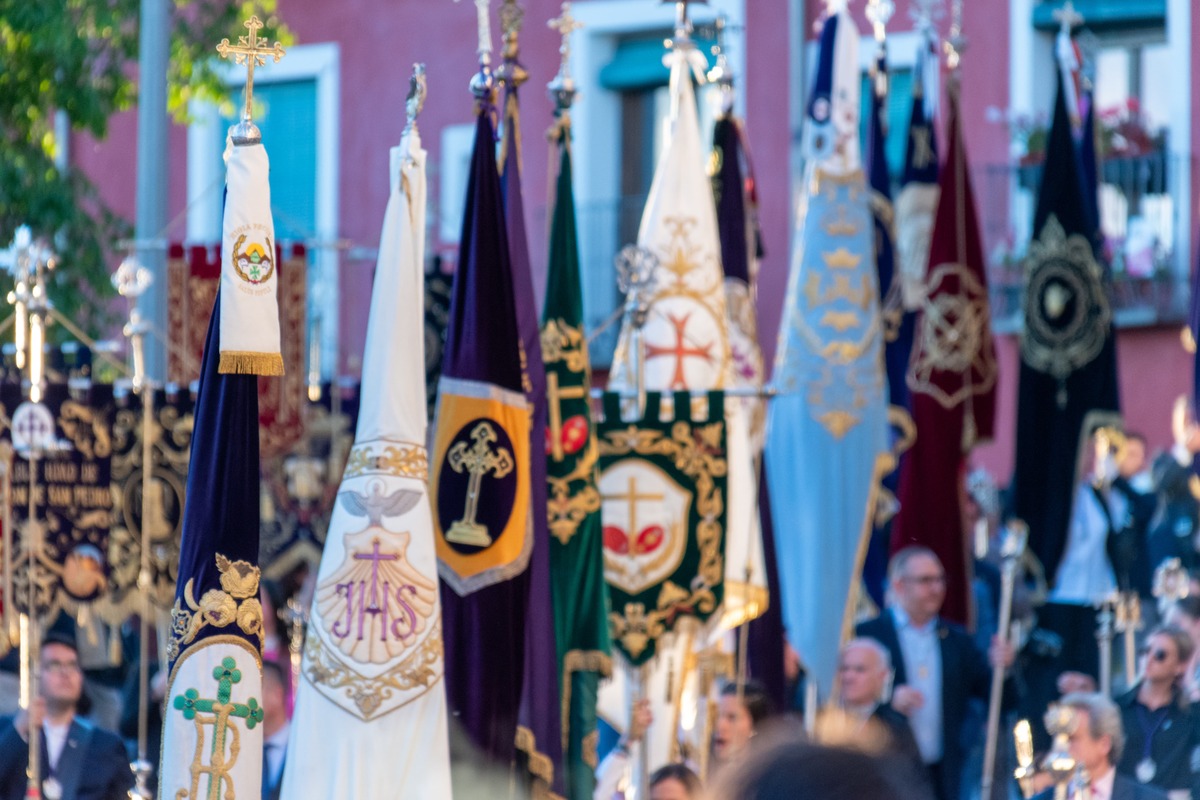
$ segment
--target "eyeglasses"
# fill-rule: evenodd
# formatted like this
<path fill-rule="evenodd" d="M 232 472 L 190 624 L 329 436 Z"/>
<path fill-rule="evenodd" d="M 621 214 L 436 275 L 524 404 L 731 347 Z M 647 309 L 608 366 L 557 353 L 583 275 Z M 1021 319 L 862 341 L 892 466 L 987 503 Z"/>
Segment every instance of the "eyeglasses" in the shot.
<path fill-rule="evenodd" d="M 73 674 L 80 672 L 80 665 L 78 661 L 62 661 L 53 660 L 42 663 L 42 669 L 47 672 L 64 675 Z"/>
<path fill-rule="evenodd" d="M 1159 663 L 1165 662 L 1170 658 L 1170 654 L 1166 651 L 1162 649 L 1152 649 L 1148 647 L 1142 647 L 1140 650 L 1140 656 L 1147 656 L 1152 660 Z"/>

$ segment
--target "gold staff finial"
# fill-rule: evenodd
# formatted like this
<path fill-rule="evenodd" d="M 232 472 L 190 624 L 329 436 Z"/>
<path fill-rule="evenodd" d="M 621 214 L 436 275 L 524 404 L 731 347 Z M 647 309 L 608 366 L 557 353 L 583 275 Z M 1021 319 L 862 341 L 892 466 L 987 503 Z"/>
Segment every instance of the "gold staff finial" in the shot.
<path fill-rule="evenodd" d="M 572 33 L 583 28 L 583 24 L 572 16 L 570 2 L 563 2 L 560 16 L 548 21 L 547 26 L 559 33 L 562 39 L 559 50 L 561 56 L 559 70 L 548 86 L 550 96 L 555 105 L 556 113 L 561 114 L 569 109 L 576 95 L 575 83 L 570 71 L 571 41 Z"/>
<path fill-rule="evenodd" d="M 499 12 L 504 47 L 502 64 L 496 72 L 496 79 L 507 86 L 517 87 L 528 79 L 528 73 L 519 62 L 519 54 L 520 50 L 518 36 L 523 25 L 524 11 L 515 0 L 504 0 Z"/>
<path fill-rule="evenodd" d="M 221 58 L 233 58 L 235 64 L 247 66 L 247 75 L 245 87 L 245 103 L 242 120 L 232 128 L 231 134 L 235 144 L 253 144 L 261 141 L 261 133 L 252 120 L 253 79 L 255 67 L 265 66 L 267 56 L 272 56 L 275 63 L 279 62 L 285 54 L 284 48 L 277 40 L 271 48 L 267 46 L 267 39 L 258 38 L 257 33 L 264 26 L 257 16 L 252 16 L 243 24 L 249 31 L 249 36 L 239 36 L 239 43 L 232 46 L 227 38 L 222 40 L 215 48 Z"/>
<path fill-rule="evenodd" d="M 947 60 L 947 67 L 953 73 L 959 69 L 961 62 L 961 58 L 967 49 L 968 41 L 962 32 L 963 16 L 963 0 L 953 0 L 951 8 L 951 22 L 949 34 L 944 44 Z"/>

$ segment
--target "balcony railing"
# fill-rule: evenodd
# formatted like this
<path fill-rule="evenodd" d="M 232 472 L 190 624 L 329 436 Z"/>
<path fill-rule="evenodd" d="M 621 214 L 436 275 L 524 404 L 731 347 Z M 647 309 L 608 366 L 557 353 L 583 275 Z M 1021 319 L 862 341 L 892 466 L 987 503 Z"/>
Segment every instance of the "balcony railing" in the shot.
<path fill-rule="evenodd" d="M 1103 243 L 1102 261 L 1110 275 L 1115 324 L 1120 327 L 1163 325 L 1178 322 L 1186 317 L 1190 293 L 1186 254 L 1178 249 L 1179 211 L 1175 197 L 1187 184 L 1187 160 L 1158 152 L 1142 156 L 1106 160 L 1100 166 L 1099 208 Z M 993 326 L 998 333 L 1016 333 L 1022 323 L 1023 268 L 1043 168 L 1039 165 L 985 165 L 975 168 L 976 194 L 989 273 Z"/>
<path fill-rule="evenodd" d="M 1140 157 L 1107 160 L 1101 165 L 1100 214 L 1104 244 L 1103 261 L 1110 274 L 1115 323 L 1121 327 L 1168 325 L 1186 319 L 1190 295 L 1188 261 L 1178 245 L 1178 232 L 1183 229 L 1175 196 L 1187 186 L 1188 160 L 1160 152 Z M 1041 165 L 975 165 L 973 177 L 990 287 L 993 327 L 997 333 L 1016 333 L 1021 329 L 1024 257 L 1028 247 L 1042 169 Z M 628 196 L 615 201 L 579 204 L 578 218 L 586 327 L 590 335 L 610 319 L 621 305 L 612 258 L 623 245 L 635 241 L 645 196 Z M 591 341 L 591 361 L 597 369 L 609 366 L 620 326 L 614 323 Z"/>

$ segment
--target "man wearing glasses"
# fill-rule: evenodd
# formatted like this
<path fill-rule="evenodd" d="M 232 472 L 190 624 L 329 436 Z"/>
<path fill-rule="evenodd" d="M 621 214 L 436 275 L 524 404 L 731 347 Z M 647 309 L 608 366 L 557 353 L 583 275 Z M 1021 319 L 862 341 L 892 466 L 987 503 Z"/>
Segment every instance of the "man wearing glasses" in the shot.
<path fill-rule="evenodd" d="M 83 688 L 83 676 L 74 639 L 57 631 L 46 634 L 40 650 L 40 680 L 38 696 L 32 701 L 30 709 L 0 723 L 0 800 L 19 800 L 26 797 L 29 725 L 41 725 L 41 796 L 46 800 L 123 800 L 134 783 L 123 742 L 115 734 L 95 727 L 77 716 Z"/>
<path fill-rule="evenodd" d="M 926 547 L 912 546 L 895 553 L 889 566 L 889 607 L 881 615 L 858 626 L 857 636 L 876 639 L 889 651 L 895 670 L 895 686 L 891 706 L 907 716 L 938 800 L 955 800 L 961 796 L 962 766 L 965 756 L 962 733 L 971 697 L 988 699 L 993 665 L 1011 666 L 1014 656 L 1012 644 L 1002 644 L 995 638 L 986 657 L 962 627 L 938 618 L 946 591 L 944 570 L 936 555 Z M 1014 693 L 1006 683 L 1005 706 L 1011 705 Z"/>
<path fill-rule="evenodd" d="M 1175 626 L 1161 626 L 1149 634 L 1142 652 L 1141 681 L 1130 691 L 1118 699 L 1126 740 L 1124 751 L 1117 763 L 1117 772 L 1141 783 L 1164 790 L 1172 800 L 1200 799 L 1200 777 L 1197 772 L 1197 749 L 1200 745 L 1200 722 L 1182 689 L 1182 681 L 1194 647 L 1187 633 Z"/>

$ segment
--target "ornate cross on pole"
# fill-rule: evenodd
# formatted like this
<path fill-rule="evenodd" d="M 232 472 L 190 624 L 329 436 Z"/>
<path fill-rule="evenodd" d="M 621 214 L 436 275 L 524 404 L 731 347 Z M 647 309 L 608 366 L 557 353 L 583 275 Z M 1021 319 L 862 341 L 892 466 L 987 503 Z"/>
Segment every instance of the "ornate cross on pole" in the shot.
<path fill-rule="evenodd" d="M 944 44 L 947 60 L 947 67 L 952 73 L 958 70 L 961 62 L 961 58 L 967 47 L 967 39 L 962 33 L 963 15 L 963 0 L 952 0 L 951 11 L 951 24 L 948 37 Z"/>
<path fill-rule="evenodd" d="M 563 423 L 561 405 L 561 399 L 582 399 L 587 397 L 587 389 L 582 386 L 559 388 L 558 373 L 551 371 L 547 371 L 547 393 L 549 416 L 549 423 L 551 442 L 551 454 L 554 461 L 561 462 L 564 457 L 564 452 L 562 440 L 562 429 Z"/>
<path fill-rule="evenodd" d="M 482 478 L 491 471 L 497 480 L 506 477 L 516 466 L 510 450 L 502 448 L 493 449 L 489 446 L 499 440 L 491 423 L 485 421 L 478 423 L 469 436 L 475 441 L 469 449 L 465 442 L 459 442 L 450 449 L 447 459 L 450 467 L 456 472 L 470 474 L 463 517 L 452 524 L 445 537 L 448 542 L 484 547 L 488 546 L 493 542 L 486 525 L 479 524 L 476 520 Z"/>
<path fill-rule="evenodd" d="M 575 19 L 571 14 L 571 3 L 563 2 L 561 16 L 548 21 L 547 26 L 559 33 L 562 39 L 559 50 L 561 58 L 558 72 L 548 86 L 550 95 L 555 104 L 556 114 L 560 115 L 568 111 L 573 102 L 576 93 L 575 84 L 570 69 L 571 46 L 570 41 L 572 33 L 583 28 L 583 24 Z"/>
<path fill-rule="evenodd" d="M 380 613 L 382 610 L 378 599 L 379 595 L 378 588 L 378 571 L 380 562 L 398 560 L 399 556 L 395 554 L 380 554 L 380 539 L 376 536 L 372 541 L 373 548 L 371 554 L 355 553 L 353 557 L 356 560 L 371 561 L 371 578 L 370 601 L 364 609 L 366 613 Z"/>
<path fill-rule="evenodd" d="M 1060 27 L 1066 30 L 1068 34 L 1076 27 L 1082 25 L 1086 19 L 1075 9 L 1073 0 L 1067 0 L 1061 8 L 1052 12 L 1052 17 L 1055 21 L 1060 23 Z"/>
<path fill-rule="evenodd" d="M 503 44 L 502 63 L 495 76 L 506 85 L 518 86 L 528 80 L 528 72 L 519 64 L 519 34 L 523 25 L 524 11 L 515 0 L 504 0 L 499 11 Z"/>
<path fill-rule="evenodd" d="M 272 56 L 275 63 L 279 62 L 286 53 L 277 40 L 272 47 L 267 47 L 267 40 L 258 37 L 257 33 L 263 26 L 257 16 L 253 16 L 243 24 L 249 30 L 249 36 L 239 36 L 239 43 L 232 46 L 226 37 L 215 47 L 221 58 L 232 58 L 235 64 L 246 66 L 245 102 L 242 120 L 232 129 L 232 136 L 236 144 L 249 144 L 261 141 L 261 133 L 252 120 L 252 104 L 254 71 L 256 66 L 265 66 L 267 56 Z"/>
<path fill-rule="evenodd" d="M 637 522 L 637 503 L 642 502 L 662 502 L 665 498 L 664 494 L 644 493 L 639 493 L 637 487 L 637 480 L 636 476 L 629 476 L 628 481 L 628 490 L 624 493 L 602 495 L 602 500 L 622 503 L 626 505 L 628 510 L 628 528 L 626 532 L 627 547 L 632 556 L 636 539 L 639 532 Z"/>
<path fill-rule="evenodd" d="M 231 784 L 230 773 L 236 764 L 239 753 L 238 742 L 240 737 L 231 724 L 231 718 L 244 719 L 246 728 L 251 730 L 264 720 L 264 711 L 255 698 L 250 698 L 247 703 L 231 703 L 232 686 L 242 681 L 242 673 L 233 657 L 226 657 L 211 673 L 218 683 L 216 699 L 201 699 L 198 689 L 190 688 L 173 699 L 173 707 L 182 712 L 185 719 L 194 722 L 198 745 L 190 768 L 191 780 L 189 798 L 200 800 L 199 785 L 202 774 L 208 776 L 207 790 L 204 796 L 205 800 L 218 800 L 235 795 L 235 787 Z M 202 745 L 206 738 L 205 726 L 213 726 L 209 762 L 206 766 L 202 760 Z M 226 757 L 227 738 L 233 729 L 233 743 L 228 761 Z"/>
<path fill-rule="evenodd" d="M 688 313 L 680 317 L 668 314 L 666 318 L 674 328 L 676 341 L 672 348 L 648 343 L 645 350 L 646 361 L 659 357 L 668 356 L 675 356 L 675 366 L 671 384 L 673 390 L 688 390 L 685 372 L 685 362 L 688 357 L 701 358 L 711 364 L 713 343 L 702 346 L 687 346 L 685 329 L 692 313 Z"/>

